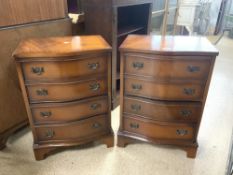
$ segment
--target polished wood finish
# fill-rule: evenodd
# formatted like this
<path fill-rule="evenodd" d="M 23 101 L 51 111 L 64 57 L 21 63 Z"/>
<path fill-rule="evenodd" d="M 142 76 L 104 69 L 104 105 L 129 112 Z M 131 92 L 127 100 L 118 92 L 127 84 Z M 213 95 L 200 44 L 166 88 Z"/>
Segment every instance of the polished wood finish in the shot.
<path fill-rule="evenodd" d="M 108 105 L 108 100 L 107 96 L 102 96 L 104 97 L 95 97 L 87 100 L 83 100 L 79 101 L 69 102 L 65 104 L 56 103 L 46 104 L 35 104 L 31 105 L 31 108 L 33 119 L 36 124 L 55 123 L 61 123 L 83 119 L 99 114 L 103 114 L 107 113 L 108 109 L 107 107 Z"/>
<path fill-rule="evenodd" d="M 38 160 L 44 159 L 46 155 L 60 147 L 79 145 L 95 141 L 99 141 L 106 144 L 109 147 L 113 146 L 113 133 L 111 127 L 111 47 L 106 43 L 102 37 L 98 36 L 79 36 L 74 37 L 60 37 L 23 40 L 14 53 L 21 87 L 34 138 L 34 148 L 35 158 Z"/>
<path fill-rule="evenodd" d="M 102 35 L 105 39 L 112 47 L 112 101 L 112 108 L 118 107 L 119 103 L 120 76 L 119 78 L 120 71 L 120 56 L 118 48 L 127 36 L 129 34 L 135 33 L 136 34 L 149 34 L 151 29 L 151 22 L 152 6 L 153 0 L 91 0 L 84 0 L 82 5 L 84 10 L 85 20 L 85 28 L 86 34 L 98 34 Z"/>
<path fill-rule="evenodd" d="M 73 141 L 67 142 L 66 140 L 66 144 L 62 145 L 57 144 L 55 145 L 54 146 L 49 143 L 47 145 L 46 143 L 42 145 L 35 144 L 33 145 L 34 153 L 36 160 L 42 160 L 46 158 L 47 156 L 52 154 L 55 153 L 62 148 L 64 149 L 64 146 L 75 146 L 77 145 L 77 141 Z M 114 136 L 112 132 L 112 134 L 105 135 L 107 134 L 100 136 L 102 137 L 89 137 L 84 140 L 79 140 L 78 143 L 81 144 L 89 144 L 93 142 L 94 141 L 105 144 L 107 147 L 108 148 L 113 147 L 114 145 Z"/>
<path fill-rule="evenodd" d="M 180 36 L 160 36 L 154 35 L 150 36 L 136 35 L 130 35 L 120 47 L 121 51 L 132 51 L 143 53 L 149 53 L 168 56 L 171 55 L 183 56 L 184 55 L 188 56 L 187 59 L 190 56 L 194 56 L 203 55 L 202 59 L 208 58 L 204 56 L 215 56 L 217 51 L 215 47 L 204 37 L 198 36 L 194 37 Z M 163 53 L 166 52 L 166 55 Z M 196 60 L 200 60 L 200 58 L 198 59 Z"/>
<path fill-rule="evenodd" d="M 1 0 L 0 5 L 0 27 L 16 25 L 29 23 L 56 19 L 66 18 L 68 13 L 67 10 L 67 1 L 65 0 L 53 1 L 55 0 L 38 0 L 34 1 L 30 0 Z"/>
<path fill-rule="evenodd" d="M 127 55 L 128 59 L 124 60 L 127 62 L 123 63 L 126 65 L 125 72 L 125 74 L 132 74 L 145 76 L 154 78 L 159 79 L 184 79 L 184 78 L 188 79 L 203 80 L 205 81 L 208 77 L 208 73 L 210 69 L 211 59 L 208 57 L 200 59 L 198 56 L 187 56 L 178 56 L 176 57 L 174 56 L 171 58 L 164 56 L 157 55 L 149 57 L 148 56 L 146 57 L 142 55 Z"/>
<path fill-rule="evenodd" d="M 176 145 L 187 152 L 187 157 L 195 158 L 198 146 L 197 142 L 197 138 L 203 112 L 215 61 L 218 52 L 207 39 L 200 37 L 166 36 L 148 36 L 130 35 L 120 47 L 121 53 L 121 115 L 120 128 L 118 132 L 118 146 L 123 147 L 130 143 L 141 141 L 161 144 Z"/>
<path fill-rule="evenodd" d="M 34 81 L 42 79 L 48 79 L 46 80 L 57 79 L 62 79 L 78 77 L 89 76 L 93 74 L 93 73 L 98 74 L 103 74 L 107 72 L 107 57 L 102 55 L 96 56 L 97 55 L 90 57 L 87 59 L 75 57 L 69 60 L 62 61 L 58 62 L 51 61 L 43 62 L 31 62 L 29 63 L 27 62 L 23 64 L 23 70 L 25 77 L 26 81 Z M 37 69 L 41 69 L 38 73 Z M 32 71 L 34 71 L 33 75 Z"/>
<path fill-rule="evenodd" d="M 36 133 L 38 139 L 38 143 L 46 142 L 44 141 L 56 143 L 57 142 L 73 140 L 84 140 L 89 137 L 92 136 L 97 136 L 102 135 L 108 133 L 107 121 L 107 117 L 105 116 L 96 116 L 81 121 L 64 124 L 44 126 L 43 125 L 41 126 L 35 127 Z"/>
<path fill-rule="evenodd" d="M 194 136 L 194 126 L 193 126 L 189 124 L 159 124 L 150 120 L 143 119 L 133 116 L 132 118 L 125 116 L 124 117 L 123 121 L 124 125 L 124 131 L 127 132 L 135 134 L 142 135 L 142 137 L 148 137 L 154 139 L 170 139 L 189 140 L 193 140 Z M 183 131 L 185 133 L 179 133 Z"/>
<path fill-rule="evenodd" d="M 22 41 L 17 48 L 14 53 L 15 54 L 17 60 L 17 57 L 21 57 L 25 58 L 23 60 L 29 59 L 42 57 L 44 59 L 49 60 L 53 60 L 53 57 L 57 57 L 55 58 L 58 59 L 64 60 L 64 57 L 69 56 L 71 56 L 70 60 L 71 58 L 72 60 L 72 56 L 77 56 L 84 53 L 90 53 L 88 54 L 95 53 L 100 53 L 102 52 L 111 50 L 111 48 L 108 44 L 101 36 L 97 35 L 92 35 L 94 36 L 82 36 L 81 38 L 78 36 L 73 36 L 75 37 L 70 36 L 59 38 L 55 37 L 45 38 L 30 39 Z M 41 43 L 45 43 L 42 46 Z"/>
<path fill-rule="evenodd" d="M 26 84 L 27 93 L 28 91 L 29 100 L 31 103 L 50 102 L 73 101 L 71 100 L 81 99 L 89 97 L 92 97 L 100 95 L 106 95 L 108 92 L 108 88 L 107 81 L 106 77 L 104 77 L 100 78 L 92 76 L 94 77 L 89 78 L 89 80 L 79 81 L 65 82 L 67 83 L 61 82 L 54 83 Z M 76 93 L 78 92 L 83 92 L 81 93 Z"/>
<path fill-rule="evenodd" d="M 178 82 L 180 83 L 175 82 L 171 83 L 171 82 L 167 83 L 148 80 L 144 78 L 143 80 L 137 77 L 127 77 L 126 76 L 124 85 L 125 84 L 124 88 L 125 94 L 130 95 L 145 97 L 153 99 L 170 100 L 182 100 L 199 101 L 202 97 L 204 89 L 204 85 L 194 82 Z"/>
<path fill-rule="evenodd" d="M 2 43 L 0 49 L 0 81 L 1 79 L 0 88 L 0 110 L 1 114 L 0 119 L 0 149 L 5 147 L 6 142 L 8 137 L 12 134 L 28 124 L 28 120 L 26 111 L 21 92 L 18 81 L 17 72 L 15 66 L 14 59 L 12 58 L 12 54 L 14 50 L 22 39 L 33 37 L 34 38 L 39 37 L 58 36 L 71 35 L 71 24 L 70 19 L 62 19 L 60 20 L 55 20 L 48 22 L 42 22 L 25 25 L 17 26 L 9 28 L 0 28 L 0 42 Z"/>
<path fill-rule="evenodd" d="M 140 98 L 124 97 L 124 113 L 127 114 L 138 116 L 158 121 L 169 122 L 197 122 L 200 116 L 202 107 L 200 102 L 176 102 L 158 101 L 150 100 L 142 98 Z"/>

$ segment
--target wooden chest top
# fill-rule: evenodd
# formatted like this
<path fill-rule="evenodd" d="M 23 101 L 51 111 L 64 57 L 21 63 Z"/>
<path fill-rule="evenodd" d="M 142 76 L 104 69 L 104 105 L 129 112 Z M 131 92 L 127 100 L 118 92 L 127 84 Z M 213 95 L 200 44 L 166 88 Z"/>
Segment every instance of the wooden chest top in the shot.
<path fill-rule="evenodd" d="M 101 36 L 97 35 L 92 35 L 94 36 L 78 36 L 70 37 L 72 36 L 66 37 L 55 37 L 47 38 L 29 39 L 22 41 L 16 50 L 13 54 L 16 59 L 21 58 L 43 57 L 56 57 L 73 56 L 82 54 L 95 52 L 102 51 L 111 51 L 111 47 L 108 44 Z"/>
<path fill-rule="evenodd" d="M 129 35 L 120 48 L 121 51 L 130 51 L 142 53 L 146 53 L 173 55 L 194 55 L 192 54 L 199 55 L 214 55 L 214 56 L 218 55 L 218 51 L 205 37 L 193 36 L 166 36 L 146 35 Z"/>

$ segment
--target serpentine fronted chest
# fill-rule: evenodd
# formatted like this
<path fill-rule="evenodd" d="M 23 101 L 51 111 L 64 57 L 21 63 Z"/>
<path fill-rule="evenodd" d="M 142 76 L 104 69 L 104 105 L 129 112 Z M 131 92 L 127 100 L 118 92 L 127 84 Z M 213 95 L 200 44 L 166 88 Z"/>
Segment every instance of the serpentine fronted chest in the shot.
<path fill-rule="evenodd" d="M 72 146 L 86 143 L 97 140 L 104 142 L 108 147 L 113 146 L 113 138 L 111 126 L 111 47 L 106 43 L 102 37 L 98 36 L 77 36 L 75 37 L 65 37 L 33 39 L 22 41 L 14 53 L 14 56 L 16 61 L 18 74 L 23 95 L 34 138 L 34 152 L 37 160 L 44 159 L 46 154 L 59 147 Z"/>
<path fill-rule="evenodd" d="M 118 134 L 118 146 L 123 147 L 128 143 L 138 140 L 162 144 L 177 145 L 187 151 L 187 157 L 195 157 L 197 148 L 197 136 L 208 91 L 211 77 L 216 57 L 219 53 L 206 38 L 198 37 L 176 36 L 148 36 L 130 35 L 120 47 L 121 53 L 121 117 L 120 128 Z"/>

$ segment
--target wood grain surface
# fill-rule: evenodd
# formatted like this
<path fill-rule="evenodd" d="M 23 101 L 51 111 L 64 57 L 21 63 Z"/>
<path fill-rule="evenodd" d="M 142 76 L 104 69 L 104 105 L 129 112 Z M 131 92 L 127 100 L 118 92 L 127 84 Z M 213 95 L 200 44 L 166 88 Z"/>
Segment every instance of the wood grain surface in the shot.
<path fill-rule="evenodd" d="M 14 50 L 17 46 L 21 40 L 29 38 L 43 37 L 54 36 L 62 36 L 71 34 L 71 21 L 67 18 L 65 19 L 50 21 L 50 23 L 44 22 L 36 23 L 29 25 L 20 26 L 9 28 L 0 28 L 0 42 L 2 43 L 0 49 L 0 82 L 0 112 L 1 110 L 0 119 L 0 147 L 5 144 L 8 137 L 18 129 L 28 123 L 28 120 L 24 103 L 19 84 L 15 63 L 12 54 Z"/>
<path fill-rule="evenodd" d="M 197 138 L 200 125 L 214 65 L 216 57 L 219 54 L 216 48 L 204 37 L 188 36 L 157 36 L 153 35 L 149 36 L 130 35 L 120 47 L 121 55 L 121 112 L 120 128 L 118 132 L 118 146 L 124 147 L 129 143 L 133 143 L 137 141 L 141 141 L 178 146 L 187 152 L 187 157 L 195 158 L 198 145 Z"/>
<path fill-rule="evenodd" d="M 66 0 L 1 0 L 0 3 L 0 27 L 16 25 L 42 21 L 55 19 L 59 19 L 64 18 L 68 16 L 67 8 L 67 4 Z"/>
<path fill-rule="evenodd" d="M 170 55 L 191 55 L 195 53 L 195 55 L 210 55 L 208 56 L 214 55 L 214 56 L 218 55 L 218 51 L 205 37 L 195 36 L 190 37 L 184 36 L 169 36 L 147 35 L 129 35 L 122 45 L 120 46 L 120 50 L 123 51 L 133 51 L 143 53 L 151 53 L 165 55 L 163 54 Z"/>
<path fill-rule="evenodd" d="M 33 39 L 28 39 L 21 42 L 17 48 L 14 53 L 15 58 L 17 59 L 18 57 L 23 58 L 30 58 L 37 57 L 35 58 L 42 57 L 48 58 L 54 57 L 63 59 L 64 56 L 72 56 L 79 55 L 84 53 L 88 53 L 100 51 L 100 52 L 107 51 L 111 51 L 111 48 L 107 43 L 101 36 L 97 35 L 91 35 L 89 36 L 78 36 L 70 37 L 72 36 L 64 37 L 56 37 Z"/>

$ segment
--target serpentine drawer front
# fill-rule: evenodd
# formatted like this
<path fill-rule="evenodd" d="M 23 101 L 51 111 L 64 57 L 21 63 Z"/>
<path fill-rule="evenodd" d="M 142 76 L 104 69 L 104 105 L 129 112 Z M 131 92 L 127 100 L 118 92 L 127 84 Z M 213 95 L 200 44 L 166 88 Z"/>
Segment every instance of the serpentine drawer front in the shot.
<path fill-rule="evenodd" d="M 188 140 L 192 140 L 194 137 L 194 127 L 191 126 L 187 124 L 178 124 L 174 125 L 170 124 L 160 124 L 154 123 L 149 120 L 141 119 L 136 117 L 132 118 L 124 117 L 124 129 L 125 131 L 141 135 L 145 137 L 148 137 L 158 139 L 175 139 Z"/>
<path fill-rule="evenodd" d="M 120 127 L 118 133 L 118 146 L 123 147 L 130 143 L 138 141 L 143 141 L 155 143 L 173 145 L 179 147 L 187 152 L 187 157 L 195 158 L 198 145 L 197 138 L 200 124 L 205 104 L 216 57 L 218 52 L 207 39 L 202 37 L 172 36 L 157 36 L 129 35 L 120 47 L 121 57 L 121 114 Z"/>
<path fill-rule="evenodd" d="M 130 55 L 126 55 L 125 60 L 125 73 L 127 74 L 136 75 L 140 75 L 153 77 L 157 79 L 188 79 L 186 80 L 194 79 L 206 81 L 208 77 L 208 73 L 210 69 L 211 61 L 210 57 L 186 56 L 181 56 L 177 57 L 173 56 L 169 57 L 165 56 L 156 56 Z"/>
<path fill-rule="evenodd" d="M 187 82 L 177 83 L 164 83 L 151 81 L 144 78 L 144 79 L 128 77 L 126 77 L 125 80 L 125 94 L 144 97 L 155 99 L 166 100 L 185 100 L 200 101 L 203 95 L 204 90 L 204 86 L 201 84 L 195 84 L 191 82 L 185 83 Z"/>
<path fill-rule="evenodd" d="M 86 100 L 80 100 L 72 102 L 62 103 L 39 104 L 33 104 L 29 107 L 31 107 L 32 115 L 34 122 L 38 124 L 47 123 L 60 123 L 79 120 L 87 118 L 91 116 L 99 115 L 100 114 L 104 114 L 108 112 L 108 100 L 107 96 L 102 96 L 104 97 L 97 97 Z"/>
<path fill-rule="evenodd" d="M 41 160 L 52 151 L 57 148 L 68 146 L 73 146 L 88 143 L 94 141 L 102 142 L 109 147 L 113 146 L 114 137 L 111 127 L 111 48 L 101 36 L 78 36 L 76 37 L 58 37 L 52 38 L 30 39 L 22 41 L 14 53 L 21 88 L 34 138 L 34 142 L 33 147 L 36 160 Z"/>
<path fill-rule="evenodd" d="M 130 97 L 124 97 L 124 112 L 128 114 L 132 114 L 142 116 L 142 117 L 154 120 L 160 121 L 181 122 L 198 122 L 201 112 L 201 103 L 199 102 L 171 102 L 148 100 L 149 99 Z"/>
<path fill-rule="evenodd" d="M 108 90 L 107 78 L 102 78 L 102 79 L 79 81 L 75 82 L 61 83 L 52 83 L 34 84 L 26 85 L 29 97 L 30 102 L 34 102 L 34 103 L 50 101 L 55 102 L 65 101 L 69 101 L 77 99 L 79 99 L 101 95 L 105 95 L 108 93 L 107 88 Z"/>
<path fill-rule="evenodd" d="M 42 61 L 27 62 L 22 64 L 25 78 L 28 81 L 33 80 L 37 81 L 50 80 L 55 80 L 69 78 L 75 78 L 85 76 L 93 75 L 93 73 L 96 74 L 106 74 L 107 76 L 107 61 L 108 57 L 105 55 L 103 56 L 95 57 L 85 58 L 87 59 L 81 57 L 67 58 L 62 59 L 64 60 L 58 61 L 48 60 L 48 58 L 46 62 L 46 58 L 43 59 L 41 58 Z"/>
<path fill-rule="evenodd" d="M 106 116 L 97 116 L 87 119 L 83 120 L 79 122 L 74 122 L 69 124 L 57 125 L 44 126 L 36 127 L 36 131 L 38 138 L 39 142 L 42 141 L 55 141 L 57 142 L 67 140 L 67 141 L 78 140 L 83 140 L 88 139 L 88 137 L 98 136 L 99 135 L 104 134 L 108 132 Z"/>

